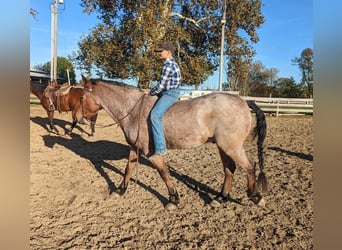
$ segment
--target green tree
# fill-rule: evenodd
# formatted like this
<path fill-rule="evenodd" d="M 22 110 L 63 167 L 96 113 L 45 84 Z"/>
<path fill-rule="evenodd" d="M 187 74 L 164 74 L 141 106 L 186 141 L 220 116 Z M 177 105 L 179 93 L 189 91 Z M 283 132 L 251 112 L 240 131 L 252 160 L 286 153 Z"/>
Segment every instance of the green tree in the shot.
<path fill-rule="evenodd" d="M 289 77 L 291 78 L 280 78 L 276 81 L 275 86 L 277 88 L 277 92 L 275 91 L 276 94 L 272 95 L 275 97 L 294 98 L 304 97 L 303 96 L 303 90 L 301 86 L 297 84 L 293 78 L 294 77 Z"/>
<path fill-rule="evenodd" d="M 301 83 L 305 88 L 305 97 L 313 97 L 313 50 L 310 48 L 308 48 L 303 50 L 300 57 L 297 57 L 292 60 L 293 64 L 298 65 L 299 68 L 302 74 Z"/>
<path fill-rule="evenodd" d="M 263 97 L 267 97 L 270 95 L 271 91 L 271 87 L 264 83 L 260 83 L 250 82 L 247 84 L 248 88 L 248 95 L 250 96 Z"/>
<path fill-rule="evenodd" d="M 81 39 L 76 60 L 89 74 L 94 69 L 110 78 L 137 79 L 139 88 L 147 88 L 150 82 L 158 79 L 162 66 L 154 50 L 162 41 L 172 41 L 176 47 L 176 52 L 174 56 L 181 68 L 183 83 L 191 85 L 200 83 L 207 79 L 217 68 L 219 63 L 222 11 L 223 1 L 211 0 L 139 0 L 135 1 L 127 0 L 82 0 L 81 4 L 87 13 L 97 12 L 99 17 L 102 22 L 92 29 L 91 33 Z M 261 0 L 227 0 L 226 8 L 225 43 L 225 49 L 224 54 L 230 58 L 237 57 L 241 54 L 248 56 L 254 56 L 252 44 L 259 41 L 256 31 L 264 21 L 261 11 Z"/>
<path fill-rule="evenodd" d="M 71 61 L 64 57 L 57 57 L 57 76 L 64 79 L 64 82 L 66 82 L 68 78 L 68 75 L 67 70 L 69 70 L 70 83 L 71 85 L 75 85 L 76 83 L 76 76 L 74 70 L 73 63 L 72 65 Z M 34 68 L 46 71 L 46 72 L 50 73 L 51 69 L 51 62 L 49 61 L 44 64 L 35 66 Z"/>

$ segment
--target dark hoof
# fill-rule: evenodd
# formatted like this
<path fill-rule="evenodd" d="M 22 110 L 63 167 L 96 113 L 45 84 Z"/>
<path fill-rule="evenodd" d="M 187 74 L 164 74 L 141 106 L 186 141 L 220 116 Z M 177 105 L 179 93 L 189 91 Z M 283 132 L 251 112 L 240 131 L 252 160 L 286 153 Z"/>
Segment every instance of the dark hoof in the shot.
<path fill-rule="evenodd" d="M 217 196 L 211 201 L 210 206 L 215 207 L 219 207 L 223 204 L 228 202 L 230 199 L 230 197 L 229 196 L 225 197 L 222 196 L 222 195 L 218 195 L 220 196 Z"/>
<path fill-rule="evenodd" d="M 117 195 L 123 196 L 125 193 L 127 189 L 128 188 L 119 188 L 121 187 L 117 188 L 118 189 L 114 190 L 114 193 L 119 194 Z"/>
<path fill-rule="evenodd" d="M 174 190 L 174 193 L 169 195 L 169 203 L 173 203 L 177 205 L 179 203 L 180 197 L 179 199 L 179 195 L 177 191 L 178 190 Z"/>

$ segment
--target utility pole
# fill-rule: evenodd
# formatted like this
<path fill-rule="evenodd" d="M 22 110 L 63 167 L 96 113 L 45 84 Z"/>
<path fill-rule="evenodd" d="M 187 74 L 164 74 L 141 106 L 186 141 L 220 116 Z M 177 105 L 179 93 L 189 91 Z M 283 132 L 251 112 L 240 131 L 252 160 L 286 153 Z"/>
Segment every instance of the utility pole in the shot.
<path fill-rule="evenodd" d="M 54 1 L 51 5 L 51 54 L 50 73 L 50 81 L 53 82 L 53 81 L 57 80 L 57 26 L 58 6 L 58 0 L 54 0 Z"/>
<path fill-rule="evenodd" d="M 225 28 L 226 18 L 226 0 L 223 0 L 223 13 L 221 22 L 222 26 L 221 35 L 221 41 L 220 58 L 220 63 L 219 80 L 219 91 L 222 91 L 222 81 L 223 69 L 224 45 Z"/>
<path fill-rule="evenodd" d="M 51 56 L 50 75 L 50 82 L 57 81 L 57 31 L 58 23 L 57 19 L 58 15 L 58 4 L 64 4 L 64 0 L 53 0 L 53 2 L 51 5 Z"/>

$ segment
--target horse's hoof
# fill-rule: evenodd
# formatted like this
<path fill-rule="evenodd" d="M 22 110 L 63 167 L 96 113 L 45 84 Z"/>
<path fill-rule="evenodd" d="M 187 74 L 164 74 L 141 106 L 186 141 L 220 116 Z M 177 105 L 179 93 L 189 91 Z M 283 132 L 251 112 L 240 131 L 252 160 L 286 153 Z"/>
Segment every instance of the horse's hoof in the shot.
<path fill-rule="evenodd" d="M 125 188 L 120 188 L 120 187 L 116 189 L 111 193 L 121 196 L 123 196 L 124 195 L 127 189 L 127 187 Z"/>
<path fill-rule="evenodd" d="M 115 191 L 114 192 L 110 192 L 110 195 L 116 198 L 119 198 L 123 196 L 123 195 Z"/>
<path fill-rule="evenodd" d="M 166 210 L 170 211 L 174 210 L 178 208 L 177 205 L 171 202 L 168 202 L 165 207 Z"/>
<path fill-rule="evenodd" d="M 265 208 L 266 204 L 266 200 L 265 202 L 264 198 L 261 198 L 257 204 L 259 206 L 263 208 Z"/>
<path fill-rule="evenodd" d="M 221 206 L 221 202 L 216 199 L 214 199 L 210 202 L 210 206 L 214 208 L 220 207 Z"/>

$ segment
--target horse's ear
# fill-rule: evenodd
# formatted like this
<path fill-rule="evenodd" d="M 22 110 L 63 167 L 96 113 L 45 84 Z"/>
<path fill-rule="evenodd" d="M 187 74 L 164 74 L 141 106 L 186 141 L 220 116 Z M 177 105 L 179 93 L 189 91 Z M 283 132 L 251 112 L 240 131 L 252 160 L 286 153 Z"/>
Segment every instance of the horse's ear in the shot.
<path fill-rule="evenodd" d="M 82 75 L 82 79 L 84 88 L 92 89 L 92 84 L 90 80 Z"/>

